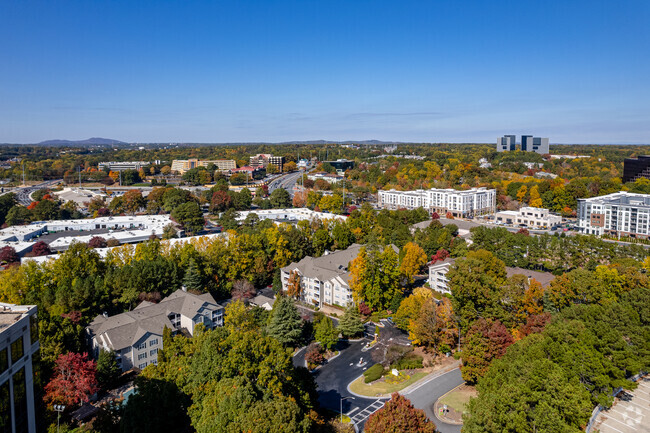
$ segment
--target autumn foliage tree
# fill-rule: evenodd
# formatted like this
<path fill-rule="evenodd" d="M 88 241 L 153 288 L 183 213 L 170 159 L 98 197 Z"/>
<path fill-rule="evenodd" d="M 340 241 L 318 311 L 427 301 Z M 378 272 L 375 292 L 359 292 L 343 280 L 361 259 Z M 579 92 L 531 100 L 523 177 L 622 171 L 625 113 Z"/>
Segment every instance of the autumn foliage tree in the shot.
<path fill-rule="evenodd" d="M 397 393 L 393 393 L 390 400 L 379 410 L 370 416 L 365 425 L 365 433 L 436 433 L 436 427 L 434 423 L 428 419 L 424 411 L 414 407 L 410 400 Z"/>
<path fill-rule="evenodd" d="M 13 247 L 9 246 L 4 246 L 6 247 L 0 248 L 0 263 L 5 263 L 7 264 L 19 262 L 20 258 Z"/>
<path fill-rule="evenodd" d="M 45 388 L 45 402 L 49 404 L 62 404 L 72 406 L 88 401 L 90 396 L 97 391 L 96 366 L 95 361 L 89 358 L 87 353 L 79 353 L 69 352 L 58 356 L 55 364 L 54 373 L 52 378 Z"/>
<path fill-rule="evenodd" d="M 427 262 L 427 256 L 424 250 L 418 245 L 413 242 L 408 242 L 403 249 L 404 256 L 402 259 L 400 266 L 400 272 L 405 278 L 408 284 L 412 284 L 414 276 L 420 273 L 422 269 Z"/>
<path fill-rule="evenodd" d="M 300 275 L 296 271 L 292 271 L 288 277 L 287 286 L 287 293 L 289 297 L 295 298 L 299 298 L 301 294 L 301 280 Z"/>
<path fill-rule="evenodd" d="M 504 325 L 497 320 L 494 321 L 481 318 L 474 322 L 469 331 L 465 340 L 465 344 L 462 354 L 463 364 L 461 368 L 462 378 L 470 384 L 476 383 L 478 379 L 484 376 L 493 360 L 501 357 L 505 354 L 507 347 L 511 345 L 514 341 L 512 336 Z"/>
<path fill-rule="evenodd" d="M 234 282 L 233 287 L 231 292 L 232 298 L 236 300 L 240 300 L 249 299 L 254 297 L 256 292 L 254 285 L 250 281 L 243 279 Z"/>

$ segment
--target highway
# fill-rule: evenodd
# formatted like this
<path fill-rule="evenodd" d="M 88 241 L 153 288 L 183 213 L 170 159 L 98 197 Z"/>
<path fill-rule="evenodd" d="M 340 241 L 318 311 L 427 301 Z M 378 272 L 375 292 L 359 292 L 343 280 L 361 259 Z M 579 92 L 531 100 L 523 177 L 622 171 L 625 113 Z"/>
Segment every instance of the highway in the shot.
<path fill-rule="evenodd" d="M 62 182 L 62 179 L 57 179 L 48 181 L 35 185 L 26 187 L 22 187 L 14 189 L 10 191 L 6 191 L 4 194 L 12 192 L 17 195 L 16 196 L 18 203 L 27 207 L 32 201 L 30 196 L 33 192 L 39 189 L 43 189 L 48 188 L 53 185 L 57 183 Z"/>
<path fill-rule="evenodd" d="M 269 183 L 269 195 L 274 189 L 282 188 L 286 190 L 292 197 L 294 192 L 293 189 L 296 183 L 302 174 L 302 170 L 297 172 L 288 174 L 274 180 Z"/>

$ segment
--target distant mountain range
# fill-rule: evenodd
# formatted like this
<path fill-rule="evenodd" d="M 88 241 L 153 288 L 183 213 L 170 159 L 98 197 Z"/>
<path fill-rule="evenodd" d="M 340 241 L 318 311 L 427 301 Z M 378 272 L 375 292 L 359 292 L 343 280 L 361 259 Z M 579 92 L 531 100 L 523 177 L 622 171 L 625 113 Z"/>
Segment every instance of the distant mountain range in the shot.
<path fill-rule="evenodd" d="M 35 145 L 44 146 L 76 146 L 99 145 L 111 145 L 115 144 L 122 145 L 129 144 L 118 140 L 95 137 L 84 140 L 67 140 L 59 139 L 43 141 Z"/>

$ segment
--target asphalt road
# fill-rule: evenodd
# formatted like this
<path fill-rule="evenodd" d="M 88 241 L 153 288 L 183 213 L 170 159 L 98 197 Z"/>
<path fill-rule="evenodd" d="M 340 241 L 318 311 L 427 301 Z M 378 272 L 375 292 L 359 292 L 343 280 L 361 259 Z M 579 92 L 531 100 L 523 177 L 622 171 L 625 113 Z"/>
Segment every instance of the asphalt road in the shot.
<path fill-rule="evenodd" d="M 18 188 L 5 192 L 7 193 L 12 192 L 16 194 L 17 201 L 21 204 L 26 206 L 30 204 L 32 201 L 30 196 L 35 190 L 47 188 L 57 183 L 63 181 L 59 179 L 44 182 L 33 186 Z"/>
<path fill-rule="evenodd" d="M 269 183 L 269 193 L 276 189 L 281 188 L 285 189 L 292 197 L 294 192 L 293 189 L 296 183 L 302 174 L 302 170 L 297 172 L 288 174 Z"/>
<path fill-rule="evenodd" d="M 464 383 L 461 376 L 460 369 L 456 369 L 421 384 L 416 388 L 404 395 L 412 402 L 415 407 L 424 410 L 428 417 L 434 422 L 441 433 L 460 433 L 462 426 L 447 424 L 443 423 L 435 417 L 433 410 L 433 406 L 436 401 L 450 390 Z"/>

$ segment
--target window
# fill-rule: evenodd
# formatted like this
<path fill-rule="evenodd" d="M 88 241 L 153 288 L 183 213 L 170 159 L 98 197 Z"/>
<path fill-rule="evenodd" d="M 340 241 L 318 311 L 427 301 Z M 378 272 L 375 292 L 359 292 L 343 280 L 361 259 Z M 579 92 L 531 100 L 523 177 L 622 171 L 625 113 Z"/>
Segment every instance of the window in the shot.
<path fill-rule="evenodd" d="M 5 348 L 0 351 L 0 374 L 1 374 L 8 369 L 8 352 L 7 348 Z"/>
<path fill-rule="evenodd" d="M 146 359 L 147 357 L 147 353 L 142 353 L 138 355 L 138 360 Z"/>
<path fill-rule="evenodd" d="M 149 355 L 153 357 L 154 356 L 157 354 L 158 350 L 157 347 L 156 349 L 150 350 Z"/>
<path fill-rule="evenodd" d="M 158 344 L 158 339 L 156 338 L 157 339 L 153 339 L 149 341 L 149 347 L 154 346 Z"/>
<path fill-rule="evenodd" d="M 25 369 L 24 367 L 13 374 L 13 397 L 14 405 L 15 427 L 15 432 L 20 432 L 27 431 L 28 424 L 27 415 L 27 397 L 25 377 Z"/>
<path fill-rule="evenodd" d="M 24 354 L 23 343 L 23 337 L 21 336 L 13 342 L 11 344 L 11 360 L 12 364 L 16 363 L 23 355 Z"/>
<path fill-rule="evenodd" d="M 139 350 L 145 349 L 147 347 L 146 342 L 141 343 L 140 345 L 136 346 L 136 349 Z"/>
<path fill-rule="evenodd" d="M 143 369 L 146 367 L 147 363 L 142 363 L 140 364 L 139 364 L 138 368 L 142 370 Z"/>
<path fill-rule="evenodd" d="M 6 433 L 10 433 L 12 430 L 12 421 L 11 416 L 12 414 L 10 402 L 9 380 L 0 386 L 0 432 Z"/>
<path fill-rule="evenodd" d="M 38 328 L 38 319 L 36 314 L 32 314 L 30 317 L 30 328 L 31 342 L 32 344 L 38 341 L 39 337 Z"/>

